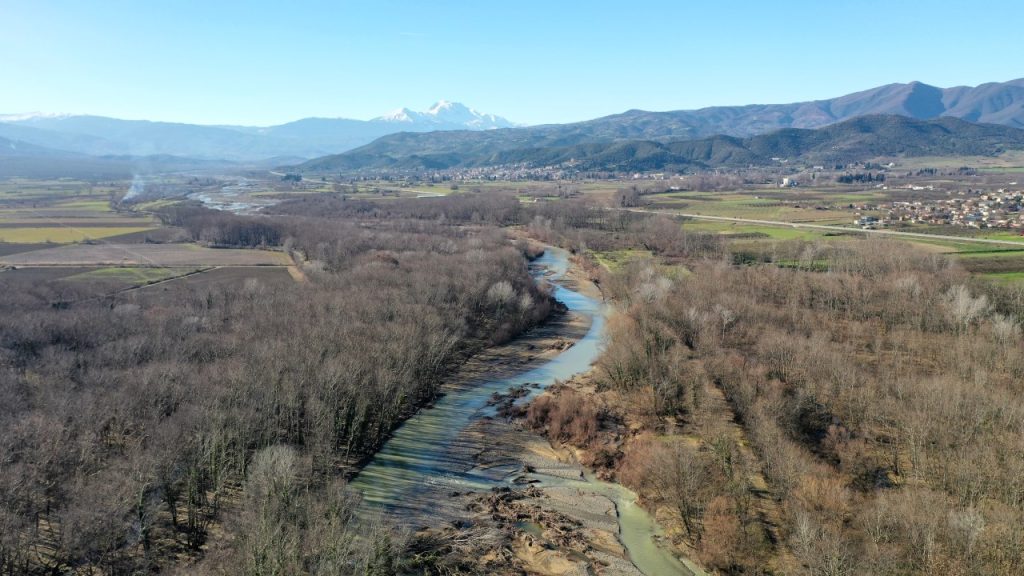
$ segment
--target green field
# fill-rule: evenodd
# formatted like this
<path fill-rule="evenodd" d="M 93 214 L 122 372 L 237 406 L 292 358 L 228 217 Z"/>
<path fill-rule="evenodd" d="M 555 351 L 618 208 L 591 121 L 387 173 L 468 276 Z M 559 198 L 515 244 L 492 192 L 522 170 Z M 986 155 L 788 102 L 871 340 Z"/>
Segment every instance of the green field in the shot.
<path fill-rule="evenodd" d="M 984 273 L 980 276 L 991 279 L 1003 283 L 1015 283 L 1024 282 L 1024 271 L 1019 271 L 1015 272 Z"/>
<path fill-rule="evenodd" d="M 610 271 L 615 271 L 631 261 L 651 258 L 651 252 L 644 250 L 617 250 L 613 251 L 596 251 L 592 253 L 602 267 Z"/>

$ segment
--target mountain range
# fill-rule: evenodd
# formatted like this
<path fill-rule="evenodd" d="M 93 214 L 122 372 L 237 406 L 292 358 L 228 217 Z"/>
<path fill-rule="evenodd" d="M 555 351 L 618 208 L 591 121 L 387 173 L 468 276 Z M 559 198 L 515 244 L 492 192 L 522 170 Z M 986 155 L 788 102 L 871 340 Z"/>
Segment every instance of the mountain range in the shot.
<path fill-rule="evenodd" d="M 367 121 L 339 118 L 309 118 L 270 127 L 216 126 L 120 119 L 83 115 L 30 114 L 0 115 L 0 137 L 52 149 L 97 156 L 112 155 L 146 156 L 153 155 L 170 155 L 241 162 L 274 158 L 299 160 L 347 150 L 370 142 L 384 135 L 402 131 L 416 132 L 444 130 L 485 130 L 515 126 L 497 115 L 480 113 L 462 104 L 442 100 L 423 113 L 404 109 Z"/>
<path fill-rule="evenodd" d="M 840 134 L 826 129 L 814 137 L 805 131 L 841 125 L 852 119 L 889 115 L 917 121 L 909 123 L 875 118 L 865 124 L 847 124 L 840 132 L 854 142 L 835 142 L 836 159 L 871 150 L 870 135 L 860 129 L 888 130 L 877 137 L 891 153 L 915 154 L 931 151 L 958 153 L 968 149 L 988 153 L 999 149 L 998 140 L 1011 147 L 1017 146 L 1014 129 L 1024 128 L 1024 79 L 966 87 L 940 88 L 917 82 L 887 85 L 836 98 L 798 103 L 737 106 L 663 112 L 635 110 L 577 123 L 519 127 L 496 115 L 479 113 L 459 103 L 443 101 L 420 113 L 406 108 L 366 121 L 341 118 L 308 118 L 271 127 L 213 126 L 109 118 L 97 116 L 32 114 L 0 116 L 0 162 L 10 168 L 14 158 L 30 158 L 34 167 L 59 158 L 85 165 L 90 158 L 106 165 L 195 166 L 218 162 L 254 166 L 290 166 L 302 172 L 375 169 L 431 169 L 514 163 L 536 165 L 570 162 L 596 167 L 606 158 L 609 166 L 723 165 L 762 162 L 771 148 L 786 150 L 782 140 L 788 138 L 802 144 L 793 148 L 823 158 L 829 156 L 813 144 Z M 943 131 L 948 139 L 965 133 L 967 142 L 959 146 L 941 142 Z M 999 125 L 978 130 L 946 119 L 959 119 L 977 125 Z M 773 135 L 774 140 L 757 140 L 762 135 Z M 790 155 L 780 152 L 766 157 Z"/>
<path fill-rule="evenodd" d="M 384 139 L 359 150 L 307 162 L 297 167 L 301 172 L 404 171 L 442 170 L 515 165 L 530 168 L 561 166 L 583 171 L 633 172 L 772 165 L 783 159 L 799 159 L 807 163 L 844 164 L 884 157 L 909 156 L 933 156 L 996 155 L 1009 149 L 1024 149 L 1024 130 L 1005 126 L 973 123 L 951 117 L 920 120 L 903 116 L 882 114 L 857 117 L 816 129 L 788 128 L 745 138 L 723 135 L 679 141 L 627 140 L 582 143 L 564 146 L 541 146 L 494 150 L 470 146 L 460 149 L 432 153 L 424 152 L 400 156 L 390 155 Z"/>
<path fill-rule="evenodd" d="M 735 106 L 664 112 L 632 111 L 582 122 L 475 132 L 464 131 L 392 134 L 343 154 L 313 160 L 300 166 L 304 170 L 330 170 L 334 167 L 378 167 L 388 165 L 414 165 L 424 158 L 427 165 L 477 163 L 482 157 L 507 158 L 512 151 L 566 148 L 579 145 L 634 141 L 671 142 L 720 136 L 749 137 L 791 128 L 814 129 L 869 115 L 895 115 L 920 120 L 930 120 L 947 117 L 958 118 L 975 123 L 988 123 L 1024 129 L 1024 78 L 1013 81 L 943 89 L 917 82 L 888 85 L 832 99 L 790 104 Z"/>

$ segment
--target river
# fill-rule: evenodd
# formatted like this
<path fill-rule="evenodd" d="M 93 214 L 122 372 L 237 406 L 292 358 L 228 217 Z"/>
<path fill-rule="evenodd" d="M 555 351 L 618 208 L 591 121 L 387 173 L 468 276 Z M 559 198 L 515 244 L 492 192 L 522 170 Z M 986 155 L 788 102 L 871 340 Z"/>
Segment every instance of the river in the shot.
<path fill-rule="evenodd" d="M 468 491 L 483 492 L 499 486 L 513 486 L 512 480 L 523 471 L 514 459 L 503 466 L 479 466 L 477 458 L 482 451 L 501 450 L 494 439 L 466 434 L 474 423 L 495 415 L 495 408 L 489 404 L 493 394 L 506 392 L 511 388 L 527 384 L 533 386 L 528 398 L 551 384 L 588 370 L 599 354 L 604 331 L 606 310 L 603 303 L 568 288 L 560 282 L 568 268 L 568 253 L 561 249 L 551 248 L 530 266 L 535 277 L 548 279 L 555 287 L 555 297 L 567 307 L 570 314 L 582 316 L 589 325 L 584 335 L 570 347 L 545 362 L 511 373 L 506 366 L 483 372 L 449 390 L 431 407 L 420 411 L 400 426 L 391 438 L 349 485 L 362 493 L 365 507 L 382 513 L 437 525 L 441 520 L 465 516 L 464 506 L 449 495 Z M 531 479 L 542 488 L 577 489 L 600 495 L 614 503 L 618 526 L 618 538 L 636 569 L 647 576 L 691 575 L 695 573 L 654 540 L 662 533 L 659 526 L 636 502 L 636 495 L 620 485 L 601 481 L 588 474 L 581 478 L 567 478 L 533 473 Z"/>
<path fill-rule="evenodd" d="M 196 192 L 188 195 L 189 199 L 197 200 L 210 209 L 225 211 L 237 214 L 255 214 L 264 208 L 279 203 L 281 198 L 262 196 L 259 193 L 268 191 L 266 187 L 260 185 L 258 181 L 253 181 L 240 176 L 234 183 L 222 186 L 219 190 L 211 191 Z"/>

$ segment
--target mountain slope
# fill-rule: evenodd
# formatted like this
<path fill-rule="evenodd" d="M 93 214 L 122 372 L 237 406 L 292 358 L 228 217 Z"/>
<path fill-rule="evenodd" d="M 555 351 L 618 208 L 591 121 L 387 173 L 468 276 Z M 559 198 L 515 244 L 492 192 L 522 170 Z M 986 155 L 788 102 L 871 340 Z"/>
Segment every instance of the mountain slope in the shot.
<path fill-rule="evenodd" d="M 375 144 L 344 154 L 311 161 L 297 167 L 299 171 L 314 172 L 372 170 L 430 170 L 508 165 L 535 167 L 567 165 L 582 170 L 637 171 L 774 164 L 776 157 L 819 163 L 846 163 L 884 157 L 908 156 L 995 155 L 1009 149 L 1024 149 L 1024 130 L 1003 126 L 972 123 L 949 117 L 921 120 L 898 115 L 868 115 L 818 129 L 788 128 L 764 135 L 742 138 L 721 135 L 702 139 L 676 141 L 626 140 L 558 146 L 530 146 L 492 151 L 484 147 L 444 148 L 412 155 L 394 156 L 385 153 L 388 148 Z"/>

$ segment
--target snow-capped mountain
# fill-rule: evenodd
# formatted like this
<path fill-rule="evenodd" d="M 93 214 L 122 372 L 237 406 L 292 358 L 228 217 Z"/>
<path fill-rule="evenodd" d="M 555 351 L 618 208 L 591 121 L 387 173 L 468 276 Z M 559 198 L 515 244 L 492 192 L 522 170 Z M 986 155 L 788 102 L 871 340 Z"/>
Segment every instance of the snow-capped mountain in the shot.
<path fill-rule="evenodd" d="M 517 125 L 497 115 L 481 113 L 461 103 L 441 100 L 423 112 L 414 111 L 408 108 L 402 108 L 374 119 L 371 121 L 392 123 L 421 124 L 427 127 L 434 126 L 438 129 L 465 129 L 482 130 L 513 127 Z"/>
<path fill-rule="evenodd" d="M 416 112 L 408 108 L 403 107 L 373 119 L 370 121 L 393 122 L 401 122 L 410 123 L 415 121 L 423 113 Z"/>

